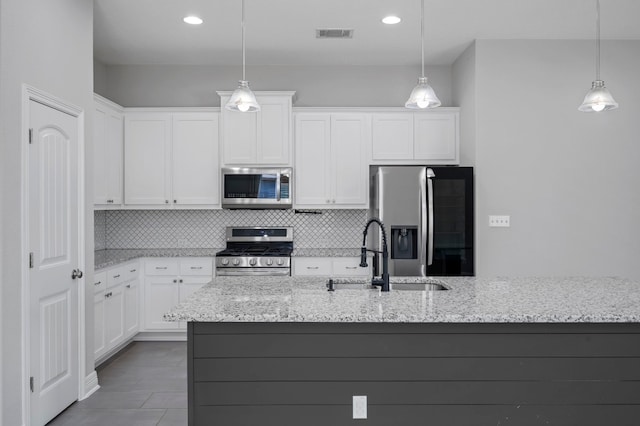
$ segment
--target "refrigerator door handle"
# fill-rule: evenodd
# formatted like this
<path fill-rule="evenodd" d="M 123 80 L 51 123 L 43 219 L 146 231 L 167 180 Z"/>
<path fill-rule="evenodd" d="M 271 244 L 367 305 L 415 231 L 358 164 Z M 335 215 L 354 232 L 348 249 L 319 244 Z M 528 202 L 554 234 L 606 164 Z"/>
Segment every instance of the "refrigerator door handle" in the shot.
<path fill-rule="evenodd" d="M 427 254 L 427 249 L 426 245 L 427 239 L 427 224 L 428 220 L 427 201 L 427 179 L 425 171 L 424 169 L 420 174 L 420 227 L 419 231 L 420 237 L 419 246 L 419 253 L 421 268 L 421 272 L 422 276 L 426 276 Z"/>
<path fill-rule="evenodd" d="M 435 174 L 432 169 L 428 168 L 426 172 L 427 178 L 428 192 L 427 190 L 428 204 L 427 214 L 428 218 L 428 246 L 427 265 L 432 265 L 433 261 L 434 241 L 434 211 L 433 188 L 433 183 L 432 178 L 434 178 Z"/>

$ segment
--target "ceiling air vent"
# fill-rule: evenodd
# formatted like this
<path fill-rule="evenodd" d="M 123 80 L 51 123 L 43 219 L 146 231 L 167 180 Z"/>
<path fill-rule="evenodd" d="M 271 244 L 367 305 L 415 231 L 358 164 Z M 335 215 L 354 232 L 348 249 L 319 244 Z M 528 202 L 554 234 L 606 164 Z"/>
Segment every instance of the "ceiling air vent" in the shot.
<path fill-rule="evenodd" d="M 327 28 L 323 29 L 316 29 L 316 38 L 323 39 L 340 39 L 353 38 L 353 29 L 331 28 Z"/>

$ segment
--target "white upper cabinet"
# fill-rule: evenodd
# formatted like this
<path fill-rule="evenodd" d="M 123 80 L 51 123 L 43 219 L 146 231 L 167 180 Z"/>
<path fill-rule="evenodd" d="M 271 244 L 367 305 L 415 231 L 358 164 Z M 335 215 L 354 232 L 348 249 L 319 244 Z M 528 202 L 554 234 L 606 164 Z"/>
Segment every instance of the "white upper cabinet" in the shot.
<path fill-rule="evenodd" d="M 367 155 L 370 139 L 370 121 L 366 114 L 344 113 L 297 113 L 295 120 L 295 165 L 294 174 L 296 183 L 294 203 L 296 207 L 327 208 L 366 208 L 368 200 L 368 170 Z"/>
<path fill-rule="evenodd" d="M 94 149 L 93 171 L 94 175 L 94 203 L 100 208 L 107 206 L 118 205 L 122 204 L 123 149 L 124 132 L 123 117 L 123 111 L 121 107 L 97 95 L 94 95 L 93 145 Z"/>
<path fill-rule="evenodd" d="M 221 145 L 222 165 L 226 166 L 239 165 L 291 165 L 292 157 L 292 98 L 295 92 L 254 92 L 262 110 L 254 113 L 245 113 L 225 110 L 224 106 L 230 98 L 232 92 L 218 92 L 221 98 Z"/>
<path fill-rule="evenodd" d="M 175 204 L 182 205 L 210 205 L 219 203 L 219 186 L 218 125 L 218 115 L 209 113 L 182 113 L 173 115 L 172 120 L 173 133 L 172 144 L 172 199 Z"/>
<path fill-rule="evenodd" d="M 409 164 L 432 164 L 455 165 L 459 164 L 459 108 L 441 108 L 422 112 L 400 112 L 374 113 L 372 117 L 372 145 L 371 158 L 373 164 L 392 164 L 396 163 Z"/>
<path fill-rule="evenodd" d="M 125 205 L 217 206 L 219 201 L 218 114 L 214 112 L 147 112 L 138 111 L 127 113 L 125 121 Z"/>
<path fill-rule="evenodd" d="M 128 113 L 125 119 L 125 205 L 161 205 L 168 204 L 171 196 L 169 187 L 170 183 L 169 164 L 170 160 L 171 116 L 167 113 Z"/>

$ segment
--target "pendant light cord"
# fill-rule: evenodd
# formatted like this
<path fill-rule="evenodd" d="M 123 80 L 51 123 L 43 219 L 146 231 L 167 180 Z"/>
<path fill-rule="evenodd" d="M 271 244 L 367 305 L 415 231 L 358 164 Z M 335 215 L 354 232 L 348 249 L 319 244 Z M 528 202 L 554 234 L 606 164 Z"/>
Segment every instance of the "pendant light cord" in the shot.
<path fill-rule="evenodd" d="M 600 80 L 600 1 L 596 0 L 596 21 L 597 25 L 596 44 L 596 80 Z"/>
<path fill-rule="evenodd" d="M 422 74 L 422 78 L 426 77 L 425 76 L 424 69 L 424 0 L 421 0 L 421 52 Z"/>
<path fill-rule="evenodd" d="M 243 65 L 242 74 L 243 75 L 242 80 L 246 82 L 245 67 L 245 4 L 244 0 L 242 0 L 241 5 L 242 11 L 241 13 L 242 17 L 241 21 L 242 37 L 242 61 Z"/>

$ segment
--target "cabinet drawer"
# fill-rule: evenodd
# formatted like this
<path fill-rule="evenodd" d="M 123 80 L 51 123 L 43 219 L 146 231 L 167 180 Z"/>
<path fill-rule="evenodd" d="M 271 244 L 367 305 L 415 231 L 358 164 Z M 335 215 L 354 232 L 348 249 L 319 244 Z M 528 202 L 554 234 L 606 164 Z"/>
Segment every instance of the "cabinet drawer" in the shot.
<path fill-rule="evenodd" d="M 348 258 L 337 258 L 333 259 L 333 276 L 368 276 L 370 273 L 370 269 L 367 267 L 359 267 L 360 259 L 356 258 L 346 257 Z"/>
<path fill-rule="evenodd" d="M 293 258 L 294 271 L 294 275 L 302 276 L 325 275 L 331 275 L 332 273 L 331 261 L 327 258 Z"/>
<path fill-rule="evenodd" d="M 124 265 L 125 282 L 136 278 L 139 276 L 139 262 L 134 262 Z"/>
<path fill-rule="evenodd" d="M 192 259 L 184 259 L 180 261 L 179 270 L 179 275 L 184 276 L 205 276 L 210 277 L 213 273 L 213 260 L 210 258 L 194 258 Z"/>
<path fill-rule="evenodd" d="M 97 293 L 104 290 L 106 287 L 107 278 L 107 274 L 105 270 L 101 272 L 95 273 L 94 278 L 94 292 Z"/>
<path fill-rule="evenodd" d="M 127 280 L 127 268 L 124 266 L 120 266 L 106 271 L 107 277 L 107 287 L 112 287 L 122 283 Z"/>
<path fill-rule="evenodd" d="M 145 275 L 150 276 L 163 276 L 167 275 L 172 276 L 178 275 L 178 260 L 156 259 L 150 259 L 145 261 Z"/>

